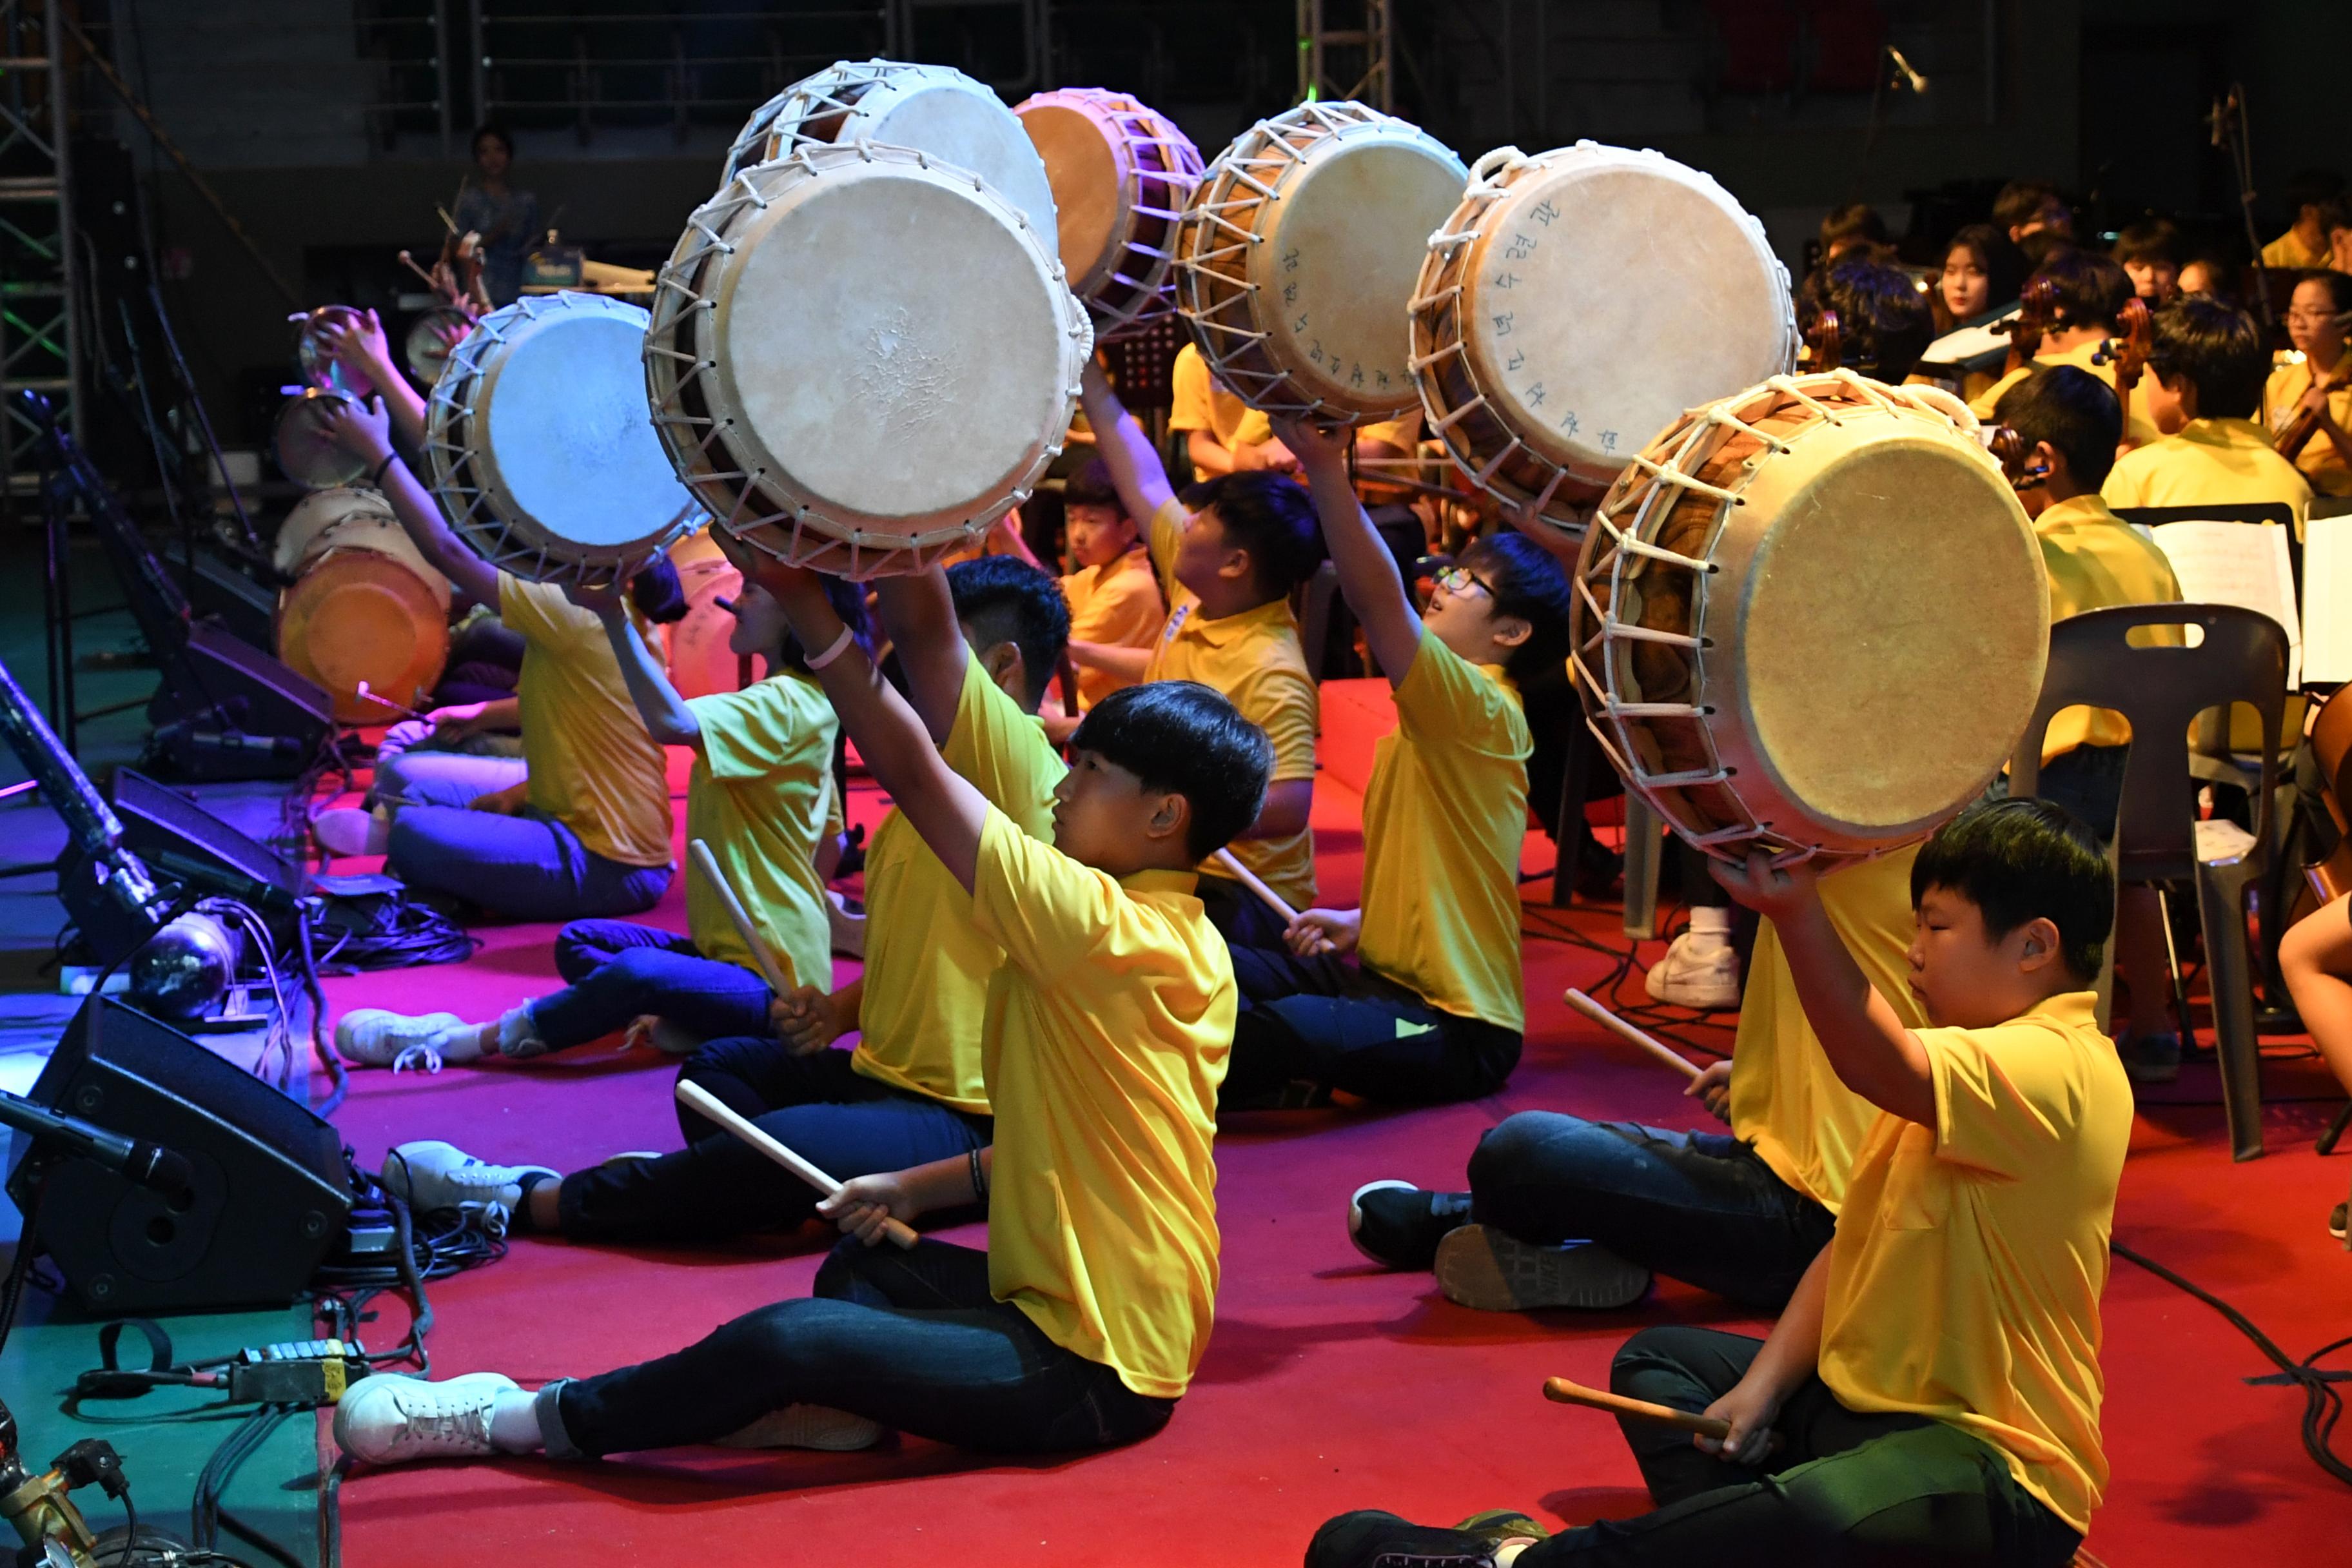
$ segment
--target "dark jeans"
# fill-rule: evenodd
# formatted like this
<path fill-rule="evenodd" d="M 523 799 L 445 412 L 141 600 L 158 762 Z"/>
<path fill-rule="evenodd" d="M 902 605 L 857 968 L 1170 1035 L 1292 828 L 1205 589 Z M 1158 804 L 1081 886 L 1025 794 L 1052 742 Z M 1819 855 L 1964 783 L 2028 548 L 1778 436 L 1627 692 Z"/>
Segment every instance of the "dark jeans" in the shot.
<path fill-rule="evenodd" d="M 1241 1002 L 1223 1096 L 1231 1105 L 1245 1106 L 1292 1081 L 1304 1081 L 1342 1090 L 1381 1104 L 1436 1104 L 1476 1098 L 1497 1090 L 1516 1066 L 1523 1046 L 1520 1033 L 1435 1009 L 1405 987 L 1338 957 L 1298 958 L 1277 942 L 1272 946 L 1233 945 L 1232 955 Z"/>
<path fill-rule="evenodd" d="M 1240 883 L 1229 878 L 1202 874 L 1197 880 L 1196 892 L 1204 905 L 1204 915 L 1232 947 L 1282 947 L 1286 925 L 1282 919 Z"/>
<path fill-rule="evenodd" d="M 1869 1564 L 1897 1568 L 2063 1568 L 2083 1538 L 2020 1485 L 1994 1448 L 1955 1426 L 1916 1415 L 1850 1412 L 1816 1376 L 1790 1397 L 1774 1426 L 1783 1444 L 1759 1468 L 1736 1465 L 1701 1452 L 1687 1435 L 1654 1423 L 1622 1421 L 1621 1426 L 1658 1509 L 1643 1516 L 1572 1529 L 1528 1548 L 1517 1560 L 1522 1568 L 1574 1561 L 1603 1564 L 1739 1564 L 1741 1568 L 1808 1568 Z M 1644 1330 L 1619 1351 L 1610 1385 L 1620 1394 L 1697 1413 L 1735 1386 L 1762 1347 L 1761 1340 L 1705 1329 L 1671 1327 Z"/>
<path fill-rule="evenodd" d="M 679 1072 L 839 1181 L 899 1170 L 985 1148 L 992 1140 L 992 1122 L 856 1074 L 846 1050 L 828 1049 L 795 1058 L 772 1038 L 740 1037 L 711 1042 L 687 1060 Z M 560 1230 L 572 1239 L 623 1242 L 702 1241 L 758 1230 L 795 1228 L 812 1216 L 820 1194 L 740 1140 L 681 1106 L 677 1114 L 687 1147 L 649 1160 L 619 1160 L 565 1176 L 559 1192 Z"/>
<path fill-rule="evenodd" d="M 551 1051 L 583 1044 L 622 1029 L 641 1014 L 667 1018 L 706 1038 L 767 1034 L 770 989 L 757 974 L 741 966 L 700 956 L 688 938 L 659 928 L 613 920 L 584 920 L 565 924 L 555 940 L 555 964 L 567 987 L 530 1005 L 536 1034 Z"/>
<path fill-rule="evenodd" d="M 1150 1437 L 1166 1424 L 1177 1402 L 1134 1394 L 1112 1370 L 1057 1346 L 1015 1306 L 991 1299 L 986 1253 L 925 1238 L 909 1251 L 845 1238 L 818 1272 L 813 1298 L 780 1302 L 737 1318 L 684 1351 L 595 1377 L 551 1384 L 539 1394 L 538 1414 L 548 1453 L 562 1458 L 712 1442 L 791 1404 L 810 1403 L 844 1410 L 924 1438 L 1001 1453 L 1053 1453 L 1108 1447 Z"/>
<path fill-rule="evenodd" d="M 556 818 L 528 810 L 510 816 L 467 809 L 463 800 L 421 805 L 401 808 L 392 823 L 385 869 L 412 887 L 450 894 L 497 915 L 518 921 L 561 921 L 640 913 L 656 903 L 671 880 L 672 868 L 628 866 L 588 851 L 570 827 Z M 406 786 L 413 799 L 427 794 L 413 780 Z"/>
<path fill-rule="evenodd" d="M 1748 1146 L 1725 1133 L 1668 1131 L 1627 1122 L 1595 1122 L 1552 1112 L 1530 1111 L 1512 1115 L 1485 1134 L 1468 1163 L 1474 1219 L 1538 1246 L 1588 1239 L 1641 1266 L 1761 1310 L 1783 1307 L 1835 1226 L 1831 1213 L 1781 1181 Z"/>

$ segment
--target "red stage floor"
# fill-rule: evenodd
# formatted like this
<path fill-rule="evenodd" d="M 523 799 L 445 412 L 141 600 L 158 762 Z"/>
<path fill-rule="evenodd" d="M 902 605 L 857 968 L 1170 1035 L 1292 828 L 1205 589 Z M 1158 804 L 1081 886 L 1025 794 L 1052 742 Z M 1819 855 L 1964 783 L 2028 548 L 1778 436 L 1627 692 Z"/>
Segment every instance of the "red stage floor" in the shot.
<path fill-rule="evenodd" d="M 998 1464 L 909 1438 L 856 1456 L 687 1451 L 582 1466 L 521 1461 L 354 1473 L 342 1489 L 345 1561 L 356 1568 L 792 1563 L 851 1565 L 1295 1564 L 1316 1524 L 1342 1509 L 1376 1505 L 1434 1521 L 1507 1504 L 1571 1524 L 1646 1506 L 1612 1422 L 1541 1400 L 1546 1374 L 1602 1382 L 1613 1349 L 1634 1328 L 1664 1321 L 1762 1329 L 1717 1300 L 1668 1283 L 1638 1310 L 1606 1315 L 1470 1313 L 1443 1300 L 1427 1277 L 1375 1271 L 1348 1244 L 1342 1213 L 1350 1189 L 1379 1175 L 1454 1185 L 1480 1131 L 1522 1108 L 1697 1126 L 1673 1078 L 1567 1011 L 1561 989 L 1595 984 L 1612 961 L 1583 947 L 1529 937 L 1529 1046 L 1507 1092 L 1483 1102 L 1406 1114 L 1297 1114 L 1228 1131 L 1219 1140 L 1224 1274 L 1216 1331 L 1198 1382 L 1162 1436 L 1127 1450 L 1045 1464 Z M 2089 1545 L 2112 1568 L 2197 1563 L 2340 1561 L 2352 1496 L 2309 1462 L 2298 1443 L 2299 1393 L 2244 1383 L 2272 1368 L 2210 1309 L 2120 1260 L 2106 1297 L 2106 1436 L 2115 1478 Z M 2229 1161 L 2211 1068 L 2195 1067 L 2143 1109 L 2118 1215 L 2117 1237 L 2225 1296 L 2295 1356 L 2352 1331 L 2352 1262 L 2320 1225 L 2347 1187 L 2352 1159 L 2316 1160 L 2311 1145 L 2337 1100 L 2308 1058 L 2267 1069 L 2269 1156 L 2240 1166 Z M 526 1238 L 499 1264 L 434 1287 L 436 1373 L 496 1368 L 532 1384 L 675 1349 L 733 1314 L 808 1289 L 822 1243 L 777 1237 L 723 1250 L 614 1252 Z M 675 1141 L 670 1061 L 649 1053 L 585 1053 L 528 1069 L 449 1069 L 436 1077 L 361 1073 L 339 1121 L 366 1161 L 406 1138 L 442 1137 L 487 1158 L 570 1165 Z M 484 1015 L 553 987 L 547 927 L 495 928 L 472 963 L 330 982 L 331 1004 Z M 1357 724 L 1379 708 L 1344 699 L 1327 702 L 1328 760 L 1315 810 L 1326 898 L 1351 902 L 1360 868 Z M 1572 929 L 1618 947 L 1613 910 L 1578 911 Z M 869 787 L 853 796 L 853 819 L 873 821 L 881 804 Z M 650 919 L 682 928 L 676 891 Z M 1529 906 L 1529 931 L 1561 927 L 1551 910 Z M 1532 837 L 1528 868 L 1549 866 L 1549 845 Z"/>

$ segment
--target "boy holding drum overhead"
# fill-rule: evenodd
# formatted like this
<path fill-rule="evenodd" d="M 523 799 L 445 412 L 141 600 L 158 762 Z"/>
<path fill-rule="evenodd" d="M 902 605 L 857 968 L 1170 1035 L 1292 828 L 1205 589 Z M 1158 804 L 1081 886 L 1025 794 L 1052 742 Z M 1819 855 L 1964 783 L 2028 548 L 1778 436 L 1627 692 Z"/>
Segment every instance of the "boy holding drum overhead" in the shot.
<path fill-rule="evenodd" d="M 1126 413 L 1098 363 L 1088 362 L 1081 382 L 1081 405 L 1129 515 L 1150 519 L 1150 544 L 1171 609 L 1162 636 L 1153 651 L 1096 649 L 1084 662 L 1132 680 L 1197 680 L 1225 695 L 1273 743 L 1276 760 L 1263 811 L 1233 847 L 1234 857 L 1297 910 L 1312 904 L 1315 888 L 1310 816 L 1319 702 L 1287 597 L 1315 569 L 1318 557 L 1311 503 L 1300 486 L 1271 473 L 1230 474 L 1176 497 L 1150 440 Z M 1215 862 L 1202 864 L 1202 895 L 1216 927 L 1239 946 L 1276 947 L 1283 942 L 1283 923 Z"/>
<path fill-rule="evenodd" d="M 1288 1085 L 1307 1084 L 1318 1099 L 1333 1088 L 1384 1103 L 1443 1103 L 1495 1092 L 1518 1061 L 1524 1024 L 1517 870 L 1526 833 L 1530 732 L 1520 692 L 1536 682 L 1565 683 L 1571 590 L 1559 562 L 1529 536 L 1508 531 L 1475 543 L 1438 582 L 1426 612 L 1416 613 L 1409 589 L 1349 482 L 1347 435 L 1285 423 L 1277 430 L 1303 464 L 1343 592 L 1395 694 L 1399 729 L 1381 742 L 1364 804 L 1364 881 L 1360 910 L 1307 909 L 1289 925 L 1281 946 L 1234 946 L 1234 960 L 1243 1001 L 1225 1103 L 1238 1109 L 1281 1100 Z"/>
<path fill-rule="evenodd" d="M 527 1393 L 488 1372 L 433 1384 L 386 1376 L 355 1383 L 338 1406 L 335 1434 L 345 1453 L 372 1463 L 530 1452 L 580 1458 L 723 1440 L 843 1448 L 871 1442 L 882 1426 L 977 1449 L 1038 1453 L 1105 1447 L 1152 1436 L 1168 1421 L 1205 1352 L 1219 1275 L 1212 1140 L 1236 998 L 1225 944 L 1204 919 L 1192 868 L 1256 816 L 1273 762 L 1267 740 L 1222 697 L 1195 682 L 1162 682 L 1117 692 L 1090 712 L 1072 741 L 1074 765 L 1055 791 L 1055 847 L 1030 836 L 942 761 L 924 721 L 882 680 L 804 571 L 763 568 L 859 752 L 960 886 L 971 893 L 973 921 L 1007 956 L 992 982 L 983 1057 L 991 1099 L 1003 1109 L 992 1150 L 855 1182 L 820 1207 L 849 1232 L 817 1276 L 815 1299 L 783 1301 L 742 1316 L 675 1354 Z M 873 1247 L 886 1222 L 985 1200 L 990 1207 L 986 1253 L 922 1238 L 907 1250 Z"/>
<path fill-rule="evenodd" d="M 1728 1423 L 1722 1436 L 1695 1436 L 1664 1424 L 1622 1422 L 1656 1510 L 1545 1536 L 1523 1515 L 1481 1515 L 1461 1530 L 1423 1529 L 1385 1512 L 1352 1512 L 1327 1522 L 1307 1552 L 1307 1568 L 1541 1568 L 1589 1555 L 1613 1564 L 1933 1563 L 1957 1568 L 2063 1568 L 2086 1533 L 2109 1473 L 2101 1445 L 2100 1298 L 2108 1273 L 2110 1222 L 2133 1118 L 2130 1089 L 2096 1020 L 2095 984 L 2114 885 L 2094 835 L 2048 801 L 1980 804 L 1941 829 L 1918 856 L 1911 879 L 1918 913 L 1907 985 L 1923 998 L 1932 1027 L 1906 1026 L 1838 939 L 1805 864 L 1776 871 L 1760 853 L 1723 879 L 1784 932 L 1805 1011 L 1843 1079 L 1877 1109 L 1830 1245 L 1813 1263 L 1767 1340 L 1685 1326 L 1643 1331 L 1618 1352 L 1611 1379 L 1616 1393 Z"/>

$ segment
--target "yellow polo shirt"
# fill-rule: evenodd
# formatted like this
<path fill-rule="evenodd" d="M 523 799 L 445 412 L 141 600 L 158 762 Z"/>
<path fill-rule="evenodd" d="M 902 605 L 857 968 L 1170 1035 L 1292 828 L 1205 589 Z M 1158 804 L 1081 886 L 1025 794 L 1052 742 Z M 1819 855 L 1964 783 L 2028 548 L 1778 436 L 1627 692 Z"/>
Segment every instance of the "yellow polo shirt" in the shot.
<path fill-rule="evenodd" d="M 1190 514 L 1171 498 L 1150 521 L 1150 547 L 1171 609 L 1161 637 L 1146 671 L 1146 680 L 1196 680 L 1223 693 L 1243 715 L 1264 729 L 1274 749 L 1273 783 L 1314 779 L 1320 700 L 1299 644 L 1297 626 L 1286 599 L 1213 620 L 1199 616 L 1199 600 L 1173 577 L 1177 548 Z M 1234 857 L 1297 909 L 1310 907 L 1316 895 L 1311 828 L 1276 838 L 1236 840 L 1228 847 Z M 1226 876 L 1213 858 L 1198 868 L 1204 875 Z"/>
<path fill-rule="evenodd" d="M 2095 609 L 2117 605 L 2179 602 L 2183 595 L 2168 562 L 2154 543 L 2117 518 L 2097 496 L 2082 496 L 2049 506 L 2033 522 L 2050 586 L 2053 622 Z M 2077 707 L 2061 710 L 2051 719 L 2042 748 L 2043 763 L 2084 744 L 2116 746 L 2128 743 L 2130 727 L 2118 711 Z M 2153 628 L 2150 642 L 2177 647 L 2182 638 L 2177 627 Z"/>
<path fill-rule="evenodd" d="M 1394 689 L 1399 727 L 1379 740 L 1364 800 L 1364 866 L 1360 960 L 1366 968 L 1405 985 L 1435 1008 L 1521 1032 L 1525 1022 L 1517 871 L 1527 826 L 1527 762 L 1532 744 L 1518 695 L 1497 666 L 1471 666 L 1433 635 L 1424 634 L 1404 679 Z"/>
<path fill-rule="evenodd" d="M 2108 1275 L 2111 1219 L 2133 1120 L 2132 1089 L 2095 1017 L 2095 994 L 2085 990 L 2051 997 L 2025 1016 L 1988 1029 L 1920 1029 L 1935 1086 L 1935 1128 L 1882 1114 L 1857 1160 L 1832 1243 L 1819 1372 L 1842 1404 L 1856 1412 L 1918 1414 L 1958 1427 L 1997 1450 L 2017 1482 L 2079 1531 L 2086 1531 L 2108 1477 L 2101 1441 L 2100 1298 Z"/>
<path fill-rule="evenodd" d="M 1007 954 L 991 983 L 983 1048 L 990 1098 L 998 1108 L 987 1244 L 992 1295 L 1013 1303 L 1060 1347 L 1113 1369 L 1128 1387 L 1149 1397 L 1181 1397 L 1207 1347 L 1220 1273 L 1213 1144 L 1217 1092 L 1226 1071 L 1238 1000 L 1227 946 L 1205 917 L 1190 872 L 1144 871 L 1118 880 L 1034 839 L 992 807 L 982 832 L 972 898 L 975 924 Z"/>
<path fill-rule="evenodd" d="M 975 926 L 971 896 L 895 807 L 882 820 L 869 845 L 865 882 L 868 918 L 858 1041 L 851 1058 L 853 1071 L 979 1116 L 992 1113 L 981 1057 L 989 979 L 1003 962 L 1003 950 Z M 1066 769 L 1037 721 L 992 682 L 977 657 L 967 659 L 965 679 L 943 758 L 1024 833 L 1046 843 L 1051 841 L 1053 793 Z"/>
<path fill-rule="evenodd" d="M 688 784 L 688 836 L 704 839 L 792 984 L 831 991 L 832 969 L 824 889 L 812 861 L 834 792 L 830 770 L 838 719 L 816 682 L 797 672 L 783 672 L 739 691 L 704 696 L 688 701 L 702 740 Z M 757 971 L 719 895 L 689 864 L 686 896 L 689 935 L 702 955 Z"/>
<path fill-rule="evenodd" d="M 1268 418 L 1215 383 L 1213 374 L 1195 343 L 1188 342 L 1180 349 L 1171 369 L 1172 405 L 1168 426 L 1173 431 L 1204 430 L 1228 450 L 1238 446 L 1261 444 L 1274 438 Z"/>
<path fill-rule="evenodd" d="M 1119 647 L 1150 648 L 1155 645 L 1166 622 L 1166 612 L 1148 552 L 1139 542 L 1123 556 L 1104 565 L 1087 567 L 1060 579 L 1069 610 L 1071 640 Z M 1082 709 L 1089 708 L 1128 683 L 1110 671 L 1080 667 L 1077 673 Z"/>
<path fill-rule="evenodd" d="M 2284 501 L 2291 509 L 2297 537 L 2301 537 L 2313 490 L 2304 476 L 2275 451 L 2264 428 L 2249 419 L 2201 418 L 2189 422 L 2181 431 L 2119 458 L 2102 488 L 2101 499 L 2112 509 Z"/>
<path fill-rule="evenodd" d="M 591 853 L 630 867 L 670 866 L 673 822 L 664 748 L 653 741 L 628 691 L 599 616 L 572 604 L 558 584 L 530 582 L 500 572 L 499 617 L 526 643 L 518 687 L 524 757 L 529 768 L 525 796 L 527 806 L 563 823 Z"/>
<path fill-rule="evenodd" d="M 1850 1171 L 1879 1110 L 1840 1080 L 1806 1017 L 1773 922 L 1761 921 L 1736 1030 L 1729 1094 L 1730 1127 L 1782 1181 L 1836 1214 L 1846 1200 Z M 1868 979 L 1907 1027 L 1923 1027 L 1926 1019 L 1908 986 L 1907 950 L 1916 928 L 1908 879 L 1919 848 L 1915 846 L 1825 875 L 1819 886 L 1831 925 Z"/>
<path fill-rule="evenodd" d="M 2266 383 L 2263 401 L 2264 426 L 2275 435 L 2292 423 L 2299 412 L 2298 404 L 2314 384 L 2310 362 L 2300 356 L 2274 369 Z M 2352 469 L 2325 434 L 2315 431 L 2293 461 L 2315 492 L 2330 496 L 2352 496 Z M 2352 429 L 2352 378 L 2327 395 L 2328 414 L 2341 428 Z M 2352 366 L 2340 358 L 2335 374 L 2342 377 Z"/>
<path fill-rule="evenodd" d="M 2301 270 L 2328 268 L 2332 263 L 2332 253 L 2324 237 L 2317 247 L 2308 247 L 2292 228 L 2262 248 L 2263 264 L 2267 269 Z"/>
<path fill-rule="evenodd" d="M 2102 340 L 2052 353 L 2035 355 L 2034 366 L 2069 364 L 2095 375 L 2112 390 L 2116 384 L 2113 363 L 2096 363 L 2098 356 L 2110 349 L 2112 340 Z M 2131 416 L 2125 432 L 2125 440 L 2137 447 L 2161 440 L 2161 433 L 2148 418 L 2143 390 L 2148 374 L 2145 371 L 2132 399 Z M 1990 422 L 2000 396 L 2031 373 L 2029 368 L 2006 374 L 1969 401 L 1970 409 L 1980 418 Z"/>

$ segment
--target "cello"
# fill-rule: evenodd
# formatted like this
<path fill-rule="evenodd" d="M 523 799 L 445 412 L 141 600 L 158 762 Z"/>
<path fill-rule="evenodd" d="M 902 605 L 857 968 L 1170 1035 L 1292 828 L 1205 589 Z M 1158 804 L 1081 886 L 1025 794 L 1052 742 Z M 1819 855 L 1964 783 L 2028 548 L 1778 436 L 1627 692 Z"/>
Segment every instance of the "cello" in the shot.
<path fill-rule="evenodd" d="M 1843 363 L 1843 342 L 1841 321 L 1837 310 L 1824 306 L 1802 332 L 1806 352 L 1805 369 L 1808 374 L 1832 371 L 1840 368 Z"/>
<path fill-rule="evenodd" d="M 2111 364 L 2121 418 L 2118 455 L 2135 446 L 2129 436 L 2131 395 L 2145 369 L 2152 348 L 2152 315 L 2146 302 L 2136 296 L 2125 301 L 2116 317 L 2117 331 L 2095 357 L 2095 363 Z"/>
<path fill-rule="evenodd" d="M 2018 314 L 2005 323 L 1998 323 L 1990 330 L 2008 336 L 2011 341 L 2003 374 L 2011 374 L 2030 367 L 2045 336 L 2056 326 L 2057 286 L 2054 279 L 2038 275 L 2028 279 L 2021 294 Z"/>
<path fill-rule="evenodd" d="M 2273 436 L 2273 447 L 2280 456 L 2292 463 L 2318 431 L 2324 400 L 2321 405 L 2299 408 L 2292 420 Z M 2352 384 L 2352 351 L 2340 357 L 2336 372 L 2324 382 L 2314 376 L 2311 391 L 2318 392 L 2323 399 Z"/>

